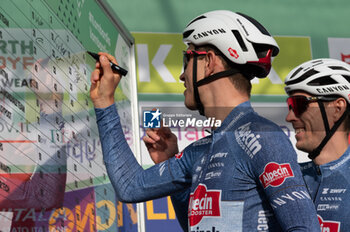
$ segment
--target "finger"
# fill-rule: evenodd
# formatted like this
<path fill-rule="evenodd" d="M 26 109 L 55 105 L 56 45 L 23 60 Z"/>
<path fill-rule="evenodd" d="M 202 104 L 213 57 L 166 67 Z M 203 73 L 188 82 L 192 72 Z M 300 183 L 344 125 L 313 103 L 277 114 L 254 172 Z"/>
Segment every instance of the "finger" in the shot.
<path fill-rule="evenodd" d="M 110 54 L 103 52 L 101 52 L 97 53 L 101 56 L 102 55 L 107 57 L 109 61 L 114 62 L 112 63 L 118 64 L 118 63 L 115 57 Z"/>
<path fill-rule="evenodd" d="M 100 79 L 100 70 L 98 69 L 96 69 L 92 72 L 91 77 L 91 83 L 95 85 Z"/>
<path fill-rule="evenodd" d="M 150 130 L 146 130 L 146 134 L 147 136 L 155 141 L 159 141 L 160 140 L 160 136 L 158 135 L 158 131 Z"/>
<path fill-rule="evenodd" d="M 112 70 L 109 62 L 110 62 L 106 56 L 102 55 L 99 58 L 101 67 L 103 71 L 103 75 L 107 77 L 113 77 L 113 72 Z"/>
<path fill-rule="evenodd" d="M 161 126 L 163 127 L 159 128 L 158 135 L 164 137 L 164 138 L 168 138 L 173 135 L 174 135 L 170 128 L 168 127 Z"/>
<path fill-rule="evenodd" d="M 145 136 L 142 138 L 145 144 L 154 144 L 157 142 L 151 138 L 147 136 Z"/>
<path fill-rule="evenodd" d="M 96 69 L 100 69 L 101 67 L 101 65 L 99 61 L 96 61 L 95 66 Z"/>

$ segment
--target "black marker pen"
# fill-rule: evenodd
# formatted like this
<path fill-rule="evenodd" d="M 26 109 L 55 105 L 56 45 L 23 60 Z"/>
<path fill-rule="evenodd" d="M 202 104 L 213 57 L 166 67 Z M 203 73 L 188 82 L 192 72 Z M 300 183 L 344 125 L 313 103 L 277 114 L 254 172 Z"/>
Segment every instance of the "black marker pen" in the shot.
<path fill-rule="evenodd" d="M 110 61 L 110 65 L 112 69 L 113 70 L 119 72 L 122 76 L 126 76 L 128 72 L 126 69 L 124 69 L 121 67 L 111 62 Z M 97 61 L 99 61 L 99 55 L 95 53 L 87 51 L 87 53 L 91 56 Z"/>

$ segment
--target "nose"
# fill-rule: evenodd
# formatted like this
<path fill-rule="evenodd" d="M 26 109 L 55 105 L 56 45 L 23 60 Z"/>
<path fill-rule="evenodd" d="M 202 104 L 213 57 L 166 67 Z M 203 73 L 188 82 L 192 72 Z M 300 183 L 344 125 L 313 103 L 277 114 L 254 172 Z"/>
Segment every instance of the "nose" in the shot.
<path fill-rule="evenodd" d="M 185 78 L 184 73 L 183 71 L 181 75 L 180 76 L 180 80 L 184 82 L 185 82 Z"/>
<path fill-rule="evenodd" d="M 287 122 L 291 122 L 297 120 L 297 117 L 295 115 L 293 110 L 291 109 L 289 109 L 288 113 L 285 119 Z"/>

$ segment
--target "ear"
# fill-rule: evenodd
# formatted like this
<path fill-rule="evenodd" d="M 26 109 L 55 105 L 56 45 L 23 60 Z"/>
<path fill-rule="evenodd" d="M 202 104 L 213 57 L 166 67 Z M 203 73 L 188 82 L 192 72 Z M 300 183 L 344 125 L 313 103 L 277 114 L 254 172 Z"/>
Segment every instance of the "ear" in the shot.
<path fill-rule="evenodd" d="M 205 70 L 206 76 L 212 75 L 215 71 L 217 63 L 220 60 L 214 52 L 215 51 L 209 50 L 205 58 L 206 63 Z"/>
<path fill-rule="evenodd" d="M 334 101 L 334 116 L 333 116 L 335 121 L 339 120 L 339 119 L 344 113 L 347 109 L 347 101 L 343 98 L 339 98 Z"/>

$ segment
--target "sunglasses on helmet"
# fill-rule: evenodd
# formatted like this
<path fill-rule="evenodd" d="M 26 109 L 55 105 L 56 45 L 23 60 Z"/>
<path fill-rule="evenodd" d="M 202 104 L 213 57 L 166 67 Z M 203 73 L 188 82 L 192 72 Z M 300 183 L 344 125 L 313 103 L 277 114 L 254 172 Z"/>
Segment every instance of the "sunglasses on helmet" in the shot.
<path fill-rule="evenodd" d="M 292 109 L 296 117 L 299 117 L 307 110 L 309 103 L 313 102 L 322 101 L 332 101 L 337 99 L 335 98 L 329 98 L 321 96 L 317 97 L 308 97 L 300 95 L 296 95 L 287 98 L 288 109 L 290 110 Z"/>

